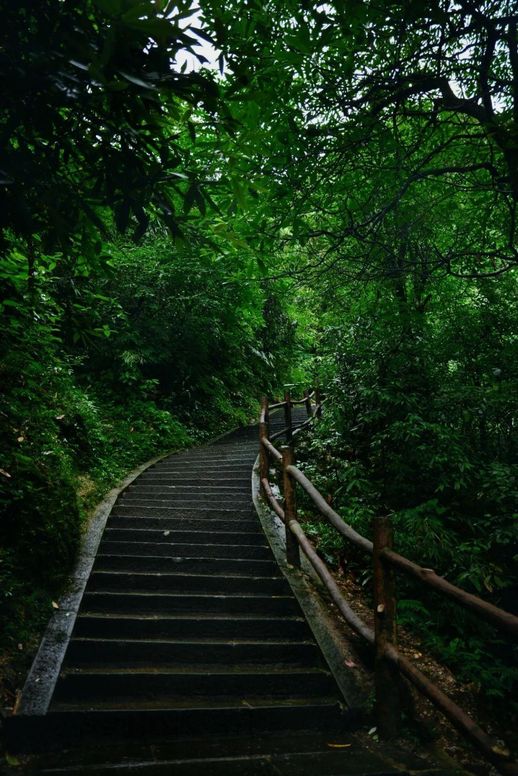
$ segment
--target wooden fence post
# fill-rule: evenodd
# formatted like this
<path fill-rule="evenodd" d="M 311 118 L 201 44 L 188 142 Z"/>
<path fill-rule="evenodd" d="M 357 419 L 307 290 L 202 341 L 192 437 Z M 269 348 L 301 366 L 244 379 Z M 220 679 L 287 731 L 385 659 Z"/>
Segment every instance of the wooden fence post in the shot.
<path fill-rule="evenodd" d="M 263 477 L 268 479 L 269 467 L 269 461 L 268 452 L 262 443 L 263 438 L 269 439 L 269 416 L 268 401 L 267 397 L 262 397 L 261 404 L 261 413 L 259 427 L 259 460 L 260 482 L 260 490 L 262 495 L 265 496 L 263 482 L 262 484 Z"/>
<path fill-rule="evenodd" d="M 396 665 L 388 660 L 385 654 L 386 647 L 397 646 L 396 625 L 396 605 L 394 571 L 383 561 L 381 554 L 383 549 L 392 547 L 392 527 L 390 517 L 374 517 L 373 553 L 374 575 L 375 633 L 375 675 L 376 709 L 378 729 L 381 738 L 393 738 L 397 736 L 400 728 L 400 676 Z"/>
<path fill-rule="evenodd" d="M 289 391 L 286 391 L 284 397 L 285 404 L 284 409 L 285 422 L 286 432 L 286 439 L 287 443 L 291 445 L 293 437 L 292 434 L 292 409 L 291 396 Z"/>
<path fill-rule="evenodd" d="M 295 464 L 295 459 L 293 450 L 291 446 L 286 446 L 281 449 L 282 455 L 283 484 L 286 544 L 286 554 L 287 562 L 296 567 L 300 567 L 301 563 L 298 541 L 291 531 L 289 525 L 291 520 L 297 520 L 295 484 L 287 470 L 287 467 Z"/>

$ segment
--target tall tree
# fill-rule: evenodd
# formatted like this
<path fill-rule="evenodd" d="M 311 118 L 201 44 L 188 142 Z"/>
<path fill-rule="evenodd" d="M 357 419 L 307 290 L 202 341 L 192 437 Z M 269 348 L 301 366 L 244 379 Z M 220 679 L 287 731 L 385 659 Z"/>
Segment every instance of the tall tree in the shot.
<path fill-rule="evenodd" d="M 183 202 L 203 206 L 204 200 L 185 145 L 178 142 L 181 128 L 195 132 L 189 118 L 197 106 L 215 114 L 218 108 L 218 88 L 211 73 L 185 72 L 175 63 L 179 51 L 187 51 L 204 61 L 195 48 L 200 39 L 189 27 L 192 3 L 145 0 L 88 0 L 79 4 L 69 0 L 2 2 L 2 27 L 0 33 L 0 68 L 2 72 L 3 96 L 0 117 L 2 156 L 0 164 L 0 233 L 4 249 L 14 235 L 26 241 L 30 276 L 38 250 L 86 253 L 95 253 L 96 241 L 106 226 L 103 207 L 114 213 L 117 226 L 122 232 L 131 224 L 137 238 L 145 232 L 151 214 L 156 214 L 175 234 L 181 229 Z"/>
<path fill-rule="evenodd" d="M 408 213 L 416 198 L 425 204 L 431 188 L 441 200 L 451 199 L 453 212 L 461 189 L 472 209 L 471 224 L 464 219 L 461 241 L 451 228 L 449 240 L 433 246 L 438 264 L 454 273 L 486 275 L 503 272 L 517 264 L 516 211 L 518 196 L 518 63 L 516 33 L 517 16 L 511 3 L 491 1 L 479 3 L 438 0 L 424 5 L 413 0 L 387 3 L 378 2 L 282 3 L 231 3 L 220 9 L 212 0 L 201 3 L 231 72 L 230 97 L 238 103 L 241 94 L 258 106 L 251 118 L 263 128 L 267 161 L 263 165 L 273 179 L 301 192 L 294 205 L 304 202 L 301 212 L 309 213 L 308 199 L 327 179 L 332 197 L 342 191 L 340 226 L 330 230 L 319 216 L 330 208 L 313 208 L 312 227 L 303 230 L 307 238 L 327 232 L 337 250 L 348 236 L 377 241 L 381 223 L 403 207 Z M 367 207 L 357 208 L 354 202 L 355 178 L 363 185 L 367 147 L 373 143 L 382 165 L 367 171 L 372 183 Z M 243 107 L 244 124 L 251 110 Z"/>

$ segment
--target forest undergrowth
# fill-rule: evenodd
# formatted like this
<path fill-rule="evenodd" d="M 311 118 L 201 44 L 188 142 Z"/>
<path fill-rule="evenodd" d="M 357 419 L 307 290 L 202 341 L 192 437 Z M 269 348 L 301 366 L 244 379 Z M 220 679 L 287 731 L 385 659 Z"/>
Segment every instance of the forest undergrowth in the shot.
<path fill-rule="evenodd" d="M 72 294 L 63 292 L 64 279 L 51 270 L 41 276 L 38 293 L 28 298 L 21 264 L 12 255 L 9 278 L 17 307 L 9 310 L 0 359 L 0 375 L 4 396 L 0 419 L 2 462 L 0 473 L 1 538 L 0 547 L 0 666 L 5 667 L 4 704 L 12 706 L 42 630 L 71 572 L 83 530 L 91 509 L 108 490 L 136 466 L 161 453 L 199 444 L 233 426 L 248 423 L 255 413 L 256 383 L 262 381 L 266 389 L 284 370 L 291 344 L 288 336 L 274 354 L 262 351 L 268 308 L 278 304 L 273 296 L 259 290 L 252 298 L 246 287 L 239 296 L 235 287 L 222 287 L 215 272 L 210 272 L 202 259 L 185 258 L 191 269 L 187 275 L 180 261 L 170 264 L 168 243 L 154 241 L 146 247 L 110 246 L 110 267 L 101 274 L 75 279 Z M 260 376 L 267 361 L 270 378 Z M 15 285 L 17 265 L 21 284 Z"/>

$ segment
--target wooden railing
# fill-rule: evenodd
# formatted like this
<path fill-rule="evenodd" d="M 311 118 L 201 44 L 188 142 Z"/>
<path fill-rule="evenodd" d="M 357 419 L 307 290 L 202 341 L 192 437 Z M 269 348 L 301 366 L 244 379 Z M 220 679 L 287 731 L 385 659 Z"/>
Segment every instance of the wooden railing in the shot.
<path fill-rule="evenodd" d="M 396 737 L 400 724 L 400 702 L 401 676 L 405 677 L 442 712 L 459 731 L 463 733 L 500 772 L 509 776 L 518 776 L 518 763 L 514 762 L 507 747 L 481 729 L 475 721 L 397 649 L 395 570 L 408 575 L 479 616 L 511 637 L 518 637 L 518 617 L 491 604 L 452 584 L 429 568 L 424 568 L 394 551 L 391 521 L 389 517 L 375 517 L 373 523 L 373 542 L 359 534 L 334 511 L 311 482 L 295 465 L 293 438 L 322 414 L 323 401 L 317 389 L 294 402 L 288 392 L 283 400 L 270 405 L 265 397 L 262 402 L 259 423 L 259 469 L 262 496 L 285 525 L 287 562 L 299 568 L 301 549 L 326 587 L 334 603 L 349 626 L 374 648 L 376 709 L 379 733 L 384 738 Z M 326 518 L 342 536 L 373 559 L 374 599 L 374 629 L 370 628 L 351 608 L 326 565 L 315 550 L 297 519 L 296 484 L 304 490 L 320 514 Z M 275 498 L 269 480 L 270 462 L 281 468 L 282 475 L 283 505 Z M 269 430 L 270 410 L 284 410 L 285 428 L 270 437 Z M 294 431 L 291 412 L 293 405 L 306 405 L 308 419 Z M 272 441 L 284 434 L 287 444 L 278 451 Z"/>

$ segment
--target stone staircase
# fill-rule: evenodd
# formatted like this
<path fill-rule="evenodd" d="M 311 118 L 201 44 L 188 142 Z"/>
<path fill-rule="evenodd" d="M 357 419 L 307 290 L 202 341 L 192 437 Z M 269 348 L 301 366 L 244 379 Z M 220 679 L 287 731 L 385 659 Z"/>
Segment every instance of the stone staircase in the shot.
<path fill-rule="evenodd" d="M 230 774 L 311 774 L 315 776 L 404 773 L 357 746 L 351 733 L 357 721 L 354 711 L 348 708 L 322 656 L 292 590 L 277 565 L 263 533 L 251 499 L 251 470 L 258 451 L 255 427 L 233 432 L 212 445 L 169 456 L 147 470 L 120 496 L 109 516 L 47 714 L 38 716 L 18 715 L 7 720 L 11 751 L 39 752 L 33 772 L 49 774 L 178 774 L 182 776 Z M 283 426 L 281 417 L 273 419 L 273 429 Z M 305 415 L 297 410 L 295 420 L 302 421 Z"/>

